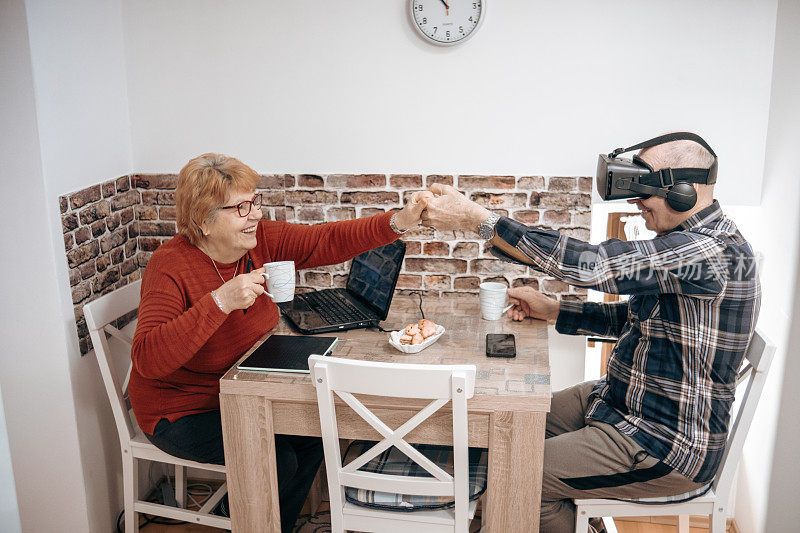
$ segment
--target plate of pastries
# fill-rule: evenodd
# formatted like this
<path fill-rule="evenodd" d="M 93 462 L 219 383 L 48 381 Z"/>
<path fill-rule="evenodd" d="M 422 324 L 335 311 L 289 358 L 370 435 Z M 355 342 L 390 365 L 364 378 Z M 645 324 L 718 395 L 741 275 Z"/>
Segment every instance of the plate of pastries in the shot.
<path fill-rule="evenodd" d="M 417 322 L 409 324 L 403 329 L 391 332 L 389 338 L 389 343 L 401 352 L 411 354 L 420 352 L 438 340 L 445 332 L 445 328 L 427 319 L 422 318 Z"/>

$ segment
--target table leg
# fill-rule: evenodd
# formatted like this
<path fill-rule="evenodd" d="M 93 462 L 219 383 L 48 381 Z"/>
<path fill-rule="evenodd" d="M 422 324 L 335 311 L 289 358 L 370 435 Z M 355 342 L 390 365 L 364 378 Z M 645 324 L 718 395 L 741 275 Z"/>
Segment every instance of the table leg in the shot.
<path fill-rule="evenodd" d="M 262 397 L 221 394 L 220 399 L 228 490 L 233 531 L 280 533 L 280 522 L 277 475 L 272 415 L 272 403 Z"/>
<path fill-rule="evenodd" d="M 484 522 L 489 533 L 522 532 L 537 532 L 539 528 L 539 516 L 541 497 L 542 475 L 546 413 L 526 412 L 506 412 L 493 412 L 490 420 L 488 478 Z"/>

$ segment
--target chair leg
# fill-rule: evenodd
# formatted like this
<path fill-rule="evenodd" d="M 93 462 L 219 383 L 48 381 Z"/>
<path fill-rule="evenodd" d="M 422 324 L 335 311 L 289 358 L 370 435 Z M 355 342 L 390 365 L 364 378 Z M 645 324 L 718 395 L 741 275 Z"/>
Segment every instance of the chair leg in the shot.
<path fill-rule="evenodd" d="M 124 449 L 122 454 L 123 472 L 124 506 L 124 511 L 125 533 L 136 533 L 138 530 L 138 517 L 134 508 L 135 502 L 138 498 L 138 465 L 136 459 L 132 457 L 130 449 Z"/>
<path fill-rule="evenodd" d="M 709 516 L 710 522 L 710 533 L 726 533 L 726 515 L 725 508 L 721 507 L 717 504 L 714 508 L 713 513 Z"/>
<path fill-rule="evenodd" d="M 587 533 L 589 529 L 589 517 L 585 509 L 581 509 L 580 507 L 576 509 L 576 527 L 575 529 L 576 533 Z"/>
<path fill-rule="evenodd" d="M 616 527 L 614 522 L 613 517 L 602 517 L 602 522 L 605 529 L 607 533 L 617 533 L 618 531 Z"/>
<path fill-rule="evenodd" d="M 187 491 L 186 482 L 186 468 L 183 466 L 175 464 L 175 496 L 177 504 L 179 508 L 186 508 L 186 495 Z"/>
<path fill-rule="evenodd" d="M 690 533 L 690 515 L 678 515 L 678 533 Z"/>

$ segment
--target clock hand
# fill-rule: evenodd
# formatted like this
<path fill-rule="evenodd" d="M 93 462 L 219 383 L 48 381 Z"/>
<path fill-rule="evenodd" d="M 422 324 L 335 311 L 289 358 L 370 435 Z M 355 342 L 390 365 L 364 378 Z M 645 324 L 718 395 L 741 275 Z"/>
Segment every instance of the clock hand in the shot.
<path fill-rule="evenodd" d="M 441 1 L 444 5 L 446 8 L 446 14 L 449 15 L 449 6 L 445 0 L 441 0 Z"/>

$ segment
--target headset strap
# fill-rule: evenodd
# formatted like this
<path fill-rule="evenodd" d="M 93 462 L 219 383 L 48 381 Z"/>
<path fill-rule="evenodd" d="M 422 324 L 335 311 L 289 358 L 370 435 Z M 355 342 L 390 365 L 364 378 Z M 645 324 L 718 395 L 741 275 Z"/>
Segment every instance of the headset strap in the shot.
<path fill-rule="evenodd" d="M 709 171 L 711 169 L 693 168 L 679 168 L 675 169 L 666 168 L 640 176 L 639 181 L 641 184 L 655 187 L 670 187 L 678 182 L 683 182 L 705 184 L 713 184 L 716 180 L 716 176 Z"/>
<path fill-rule="evenodd" d="M 618 148 L 608 155 L 613 158 L 621 154 L 634 150 L 647 148 L 678 140 L 689 140 L 698 143 L 711 153 L 712 156 L 717 157 L 713 149 L 700 136 L 690 132 L 676 132 L 656 137 L 627 148 Z"/>

